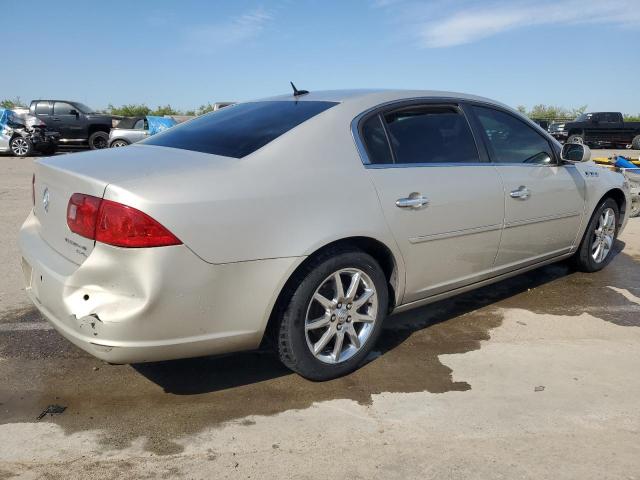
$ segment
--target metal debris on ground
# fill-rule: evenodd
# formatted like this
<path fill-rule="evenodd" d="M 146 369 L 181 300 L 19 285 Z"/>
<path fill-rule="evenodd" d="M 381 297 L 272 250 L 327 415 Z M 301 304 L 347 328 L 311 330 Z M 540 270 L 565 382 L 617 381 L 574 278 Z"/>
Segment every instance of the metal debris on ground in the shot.
<path fill-rule="evenodd" d="M 47 414 L 52 415 L 57 415 L 61 414 L 66 410 L 66 406 L 56 405 L 58 404 L 54 404 L 47 406 L 47 408 L 41 412 L 39 416 L 38 415 L 37 420 L 44 418 Z"/>
<path fill-rule="evenodd" d="M 535 393 L 536 392 L 544 391 L 545 389 L 545 387 L 543 386 L 536 386 L 534 389 Z"/>

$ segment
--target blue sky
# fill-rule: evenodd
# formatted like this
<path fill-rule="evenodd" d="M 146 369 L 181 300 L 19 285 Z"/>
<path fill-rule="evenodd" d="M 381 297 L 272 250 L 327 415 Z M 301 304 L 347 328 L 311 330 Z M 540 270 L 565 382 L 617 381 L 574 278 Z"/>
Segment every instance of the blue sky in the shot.
<path fill-rule="evenodd" d="M 186 110 L 207 102 L 250 99 L 287 92 L 290 79 L 300 88 L 312 90 L 379 87 L 452 90 L 492 97 L 513 106 L 542 103 L 573 107 L 587 104 L 590 110 L 613 110 L 640 114 L 640 0 L 553 0 L 419 1 L 405 0 L 311 1 L 131 1 L 92 2 L 80 1 L 0 0 L 2 18 L 15 20 L 3 23 L 4 41 L 0 98 L 63 98 L 81 101 L 97 108 L 128 103 L 167 104 Z"/>

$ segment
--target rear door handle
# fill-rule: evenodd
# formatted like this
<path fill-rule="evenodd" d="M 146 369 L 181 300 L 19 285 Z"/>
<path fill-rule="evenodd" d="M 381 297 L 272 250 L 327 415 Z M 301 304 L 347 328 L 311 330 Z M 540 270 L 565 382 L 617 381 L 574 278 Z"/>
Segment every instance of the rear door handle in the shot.
<path fill-rule="evenodd" d="M 525 186 L 521 186 L 517 189 L 513 190 L 510 192 L 510 196 L 515 199 L 525 200 L 529 198 L 531 194 L 531 191 Z"/>
<path fill-rule="evenodd" d="M 427 198 L 416 192 L 412 192 L 407 198 L 401 198 L 396 201 L 396 206 L 400 208 L 409 208 L 418 209 L 428 204 L 430 202 Z"/>

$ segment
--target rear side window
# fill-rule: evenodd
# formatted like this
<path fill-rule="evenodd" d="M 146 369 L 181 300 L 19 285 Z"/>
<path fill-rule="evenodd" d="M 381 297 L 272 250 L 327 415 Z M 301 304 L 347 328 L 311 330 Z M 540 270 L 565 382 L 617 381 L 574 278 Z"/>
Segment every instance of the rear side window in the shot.
<path fill-rule="evenodd" d="M 50 112 L 50 107 L 48 102 L 38 102 L 36 105 L 36 114 L 41 114 L 48 115 Z"/>
<path fill-rule="evenodd" d="M 530 126 L 511 115 L 491 108 L 474 106 L 473 109 L 488 138 L 491 149 L 493 161 L 499 163 L 519 163 L 545 165 L 552 164 L 554 157 L 549 142 Z"/>
<path fill-rule="evenodd" d="M 237 158 L 241 158 L 252 153 L 305 121 L 335 105 L 335 102 L 307 101 L 268 101 L 264 102 L 254 102 L 235 105 L 207 114 L 158 134 L 141 143 L 176 148 Z"/>
<path fill-rule="evenodd" d="M 367 151 L 370 163 L 375 164 L 386 164 L 393 163 L 391 152 L 384 128 L 379 115 L 375 115 L 365 121 L 361 128 L 362 135 Z"/>
<path fill-rule="evenodd" d="M 388 133 L 392 148 L 395 155 L 395 162 L 401 164 L 424 163 L 468 163 L 479 162 L 479 156 L 471 130 L 464 116 L 455 107 L 439 107 L 417 106 L 389 112 L 384 115 Z"/>

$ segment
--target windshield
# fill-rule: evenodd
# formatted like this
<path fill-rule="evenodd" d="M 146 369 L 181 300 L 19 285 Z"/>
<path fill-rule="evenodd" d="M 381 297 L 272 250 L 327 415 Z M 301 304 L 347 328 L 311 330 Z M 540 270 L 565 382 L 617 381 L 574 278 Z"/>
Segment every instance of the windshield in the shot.
<path fill-rule="evenodd" d="M 82 113 L 86 114 L 95 112 L 95 110 L 84 104 L 80 103 L 74 103 L 75 107 Z"/>

